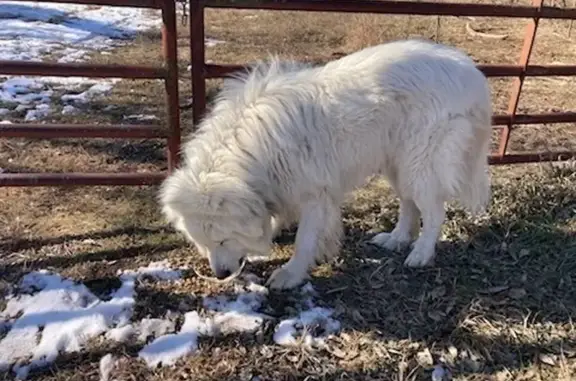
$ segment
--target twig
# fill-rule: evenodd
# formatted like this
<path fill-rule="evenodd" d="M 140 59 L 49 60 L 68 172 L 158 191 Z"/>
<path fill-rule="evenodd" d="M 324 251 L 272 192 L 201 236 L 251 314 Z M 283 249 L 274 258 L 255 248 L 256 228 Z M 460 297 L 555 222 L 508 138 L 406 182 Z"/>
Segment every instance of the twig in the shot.
<path fill-rule="evenodd" d="M 469 22 L 467 23 L 466 24 L 466 29 L 467 33 L 475 37 L 480 37 L 494 39 L 498 39 L 502 40 L 508 38 L 508 34 L 492 34 L 480 32 L 477 31 L 472 28 Z"/>
<path fill-rule="evenodd" d="M 573 25 L 574 20 L 570 20 L 569 24 L 568 33 L 568 38 L 571 38 L 572 31 Z M 573 0 L 572 5 L 573 8 L 576 7 L 576 0 Z"/>

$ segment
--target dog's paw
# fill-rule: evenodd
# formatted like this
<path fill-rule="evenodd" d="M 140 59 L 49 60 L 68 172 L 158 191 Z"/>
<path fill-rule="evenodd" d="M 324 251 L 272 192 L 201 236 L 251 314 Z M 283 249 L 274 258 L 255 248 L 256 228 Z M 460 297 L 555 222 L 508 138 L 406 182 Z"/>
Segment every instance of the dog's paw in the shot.
<path fill-rule="evenodd" d="M 411 241 L 409 237 L 398 237 L 398 235 L 391 233 L 383 232 L 385 233 L 380 233 L 374 236 L 370 241 L 371 244 L 378 246 L 391 251 L 401 251 L 410 245 Z"/>
<path fill-rule="evenodd" d="M 265 285 L 273 289 L 280 290 L 291 289 L 301 284 L 304 280 L 306 276 L 300 273 L 295 272 L 288 266 L 284 266 L 275 270 L 271 275 Z"/>
<path fill-rule="evenodd" d="M 417 244 L 405 260 L 404 265 L 408 267 L 415 268 L 419 268 L 428 266 L 432 266 L 434 264 L 435 252 L 434 250 L 427 250 L 419 248 L 418 249 Z"/>

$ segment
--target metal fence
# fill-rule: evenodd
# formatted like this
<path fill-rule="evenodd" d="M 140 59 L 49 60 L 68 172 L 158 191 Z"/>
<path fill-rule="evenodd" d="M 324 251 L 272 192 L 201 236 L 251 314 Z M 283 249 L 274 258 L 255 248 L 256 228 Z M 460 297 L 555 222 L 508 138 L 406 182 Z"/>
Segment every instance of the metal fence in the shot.
<path fill-rule="evenodd" d="M 83 77 L 104 78 L 109 77 L 139 79 L 160 79 L 164 81 L 166 94 L 167 120 L 166 127 L 151 125 L 92 125 L 32 124 L 28 123 L 0 125 L 0 138 L 123 138 L 138 139 L 161 138 L 167 139 L 167 152 L 168 172 L 172 171 L 178 163 L 178 156 L 180 144 L 180 120 L 178 98 L 178 78 L 177 55 L 176 12 L 174 0 L 39 0 L 40 2 L 69 3 L 90 5 L 119 6 L 159 9 L 162 14 L 162 39 L 164 63 L 161 67 L 121 65 L 68 64 L 21 61 L 0 61 L 0 74 L 9 75 Z M 167 173 L 159 172 L 142 173 L 8 173 L 0 174 L 0 186 L 41 186 L 64 185 L 141 185 L 158 184 Z"/>
<path fill-rule="evenodd" d="M 576 76 L 576 65 L 530 65 L 529 63 L 540 19 L 576 19 L 576 8 L 559 8 L 544 5 L 544 0 L 534 0 L 531 6 L 523 6 L 459 3 L 446 3 L 378 0 L 190 0 L 190 45 L 192 61 L 192 69 L 191 74 L 193 98 L 193 119 L 195 123 L 199 122 L 206 109 L 206 79 L 223 77 L 232 72 L 242 69 L 244 65 L 229 65 L 209 64 L 205 62 L 204 27 L 204 9 L 209 8 L 221 8 L 326 12 L 374 13 L 387 14 L 462 16 L 524 18 L 530 19 L 526 27 L 524 40 L 518 65 L 479 65 L 479 69 L 488 77 L 515 77 L 511 87 L 507 114 L 493 116 L 493 125 L 501 130 L 498 151 L 489 157 L 490 164 L 503 164 L 537 162 L 547 160 L 566 160 L 576 156 L 576 152 L 542 152 L 519 154 L 506 154 L 513 126 L 531 124 L 576 122 L 576 112 L 568 112 L 548 114 L 516 114 L 524 80 L 528 76 Z"/>
<path fill-rule="evenodd" d="M 478 65 L 487 77 L 515 77 L 511 88 L 507 114 L 493 116 L 493 125 L 501 130 L 499 150 L 488 158 L 491 164 L 502 164 L 536 162 L 547 160 L 565 160 L 576 156 L 576 152 L 542 152 L 519 154 L 506 154 L 513 127 L 517 125 L 576 122 L 576 111 L 548 114 L 516 114 L 525 77 L 531 76 L 576 76 L 576 65 L 529 65 L 530 58 L 540 19 L 576 19 L 576 8 L 560 8 L 544 5 L 544 0 L 533 0 L 532 6 L 526 6 L 374 0 L 190 0 L 190 36 L 193 123 L 197 124 L 206 110 L 206 79 L 223 77 L 234 71 L 242 69 L 244 65 L 223 65 L 206 63 L 204 38 L 205 28 L 204 9 L 209 8 L 222 8 L 276 10 L 396 14 L 525 18 L 529 19 L 519 62 L 515 65 Z M 161 10 L 163 19 L 162 38 L 165 63 L 160 67 L 121 65 L 63 64 L 22 61 L 0 61 L 0 75 L 110 77 L 141 79 L 161 79 L 165 82 L 167 117 L 166 127 L 147 125 L 89 125 L 13 124 L 0 126 L 0 137 L 7 138 L 129 138 L 134 139 L 167 138 L 168 173 L 177 166 L 181 137 L 178 98 L 178 80 L 175 0 L 39 0 L 37 1 L 95 5 L 141 7 Z M 104 185 L 144 185 L 157 184 L 166 176 L 165 172 L 149 173 L 44 173 L 0 174 L 0 186 Z"/>

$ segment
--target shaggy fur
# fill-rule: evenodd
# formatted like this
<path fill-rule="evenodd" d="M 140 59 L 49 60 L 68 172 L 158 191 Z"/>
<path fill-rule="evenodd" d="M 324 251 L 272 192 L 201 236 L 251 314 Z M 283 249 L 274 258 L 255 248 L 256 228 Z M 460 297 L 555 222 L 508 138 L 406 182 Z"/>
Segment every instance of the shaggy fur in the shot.
<path fill-rule="evenodd" d="M 466 55 L 450 47 L 417 40 L 408 40 L 373 46 L 319 67 L 273 58 L 267 63 L 259 62 L 251 70 L 226 81 L 211 113 L 206 116 L 194 137 L 183 146 L 183 165 L 164 181 L 160 195 L 163 210 L 169 221 L 185 234 L 209 260 L 214 273 L 221 278 L 236 270 L 244 255 L 269 253 L 273 237 L 283 226 L 298 222 L 294 256 L 275 271 L 267 282 L 273 288 L 291 288 L 301 283 L 315 264 L 337 255 L 342 231 L 340 208 L 346 194 L 365 183 L 367 177 L 374 174 L 384 175 L 400 198 L 399 220 L 392 232 L 375 235 L 372 242 L 392 251 L 407 247 L 418 236 L 422 216 L 422 230 L 405 262 L 408 267 L 430 265 L 435 255 L 435 245 L 445 218 L 444 203 L 455 198 L 474 213 L 483 212 L 490 198 L 490 181 L 487 169 L 487 157 L 491 132 L 491 99 L 487 80 Z"/>

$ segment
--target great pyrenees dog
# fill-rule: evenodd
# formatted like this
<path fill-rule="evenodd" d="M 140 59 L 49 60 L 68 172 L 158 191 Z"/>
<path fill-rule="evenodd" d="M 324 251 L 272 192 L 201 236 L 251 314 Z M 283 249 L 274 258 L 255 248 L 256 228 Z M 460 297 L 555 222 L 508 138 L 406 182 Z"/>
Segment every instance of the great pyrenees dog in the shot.
<path fill-rule="evenodd" d="M 491 96 L 487 80 L 467 55 L 451 47 L 420 40 L 403 40 L 370 47 L 321 66 L 310 65 L 272 57 L 268 62 L 258 62 L 250 69 L 226 80 L 213 108 L 204 118 L 197 131 L 183 146 L 183 163 L 162 184 L 159 196 L 164 215 L 209 261 L 211 269 L 217 278 L 223 279 L 238 271 L 247 255 L 268 255 L 275 235 L 284 227 L 298 223 L 294 254 L 288 262 L 274 271 L 266 283 L 273 289 L 287 289 L 301 284 L 315 265 L 339 253 L 342 230 L 341 207 L 347 193 L 363 185 L 371 175 L 384 175 L 400 200 L 399 220 L 392 231 L 375 235 L 370 242 L 389 250 L 400 250 L 413 244 L 404 265 L 415 267 L 431 265 L 435 256 L 435 248 L 445 217 L 445 202 L 457 200 L 474 214 L 484 211 L 490 199 L 490 181 L 487 163 L 491 133 Z"/>

